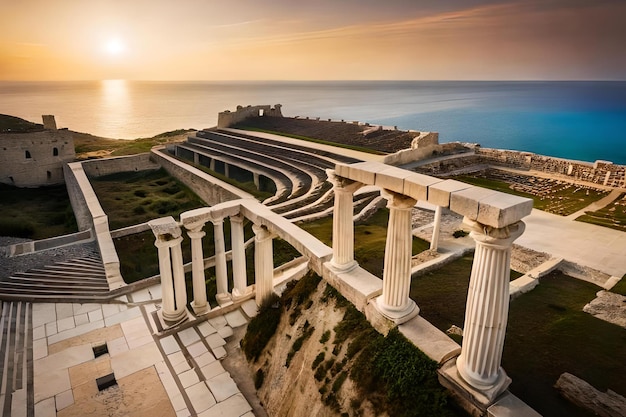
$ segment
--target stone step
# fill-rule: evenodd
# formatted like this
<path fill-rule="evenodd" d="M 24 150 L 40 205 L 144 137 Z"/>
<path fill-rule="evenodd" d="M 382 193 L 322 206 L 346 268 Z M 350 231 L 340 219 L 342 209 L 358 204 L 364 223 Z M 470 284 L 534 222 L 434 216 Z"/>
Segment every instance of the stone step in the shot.
<path fill-rule="evenodd" d="M 38 272 L 46 271 L 63 273 L 70 274 L 81 274 L 86 272 L 91 273 L 97 273 L 104 274 L 104 269 L 95 269 L 90 267 L 84 266 L 62 266 L 53 265 L 40 268 L 36 268 L 29 271 Z"/>
<path fill-rule="evenodd" d="M 34 415 L 33 361 L 32 346 L 32 304 L 18 301 L 16 302 L 0 302 L 2 307 L 0 319 L 0 415 L 6 416 L 17 415 Z"/>
<path fill-rule="evenodd" d="M 106 280 L 106 275 L 97 273 L 90 272 L 82 274 L 73 272 L 69 273 L 65 273 L 58 271 L 50 271 L 43 269 L 38 270 L 32 269 L 26 272 L 17 272 L 10 277 L 15 278 L 46 278 L 71 279 L 100 280 L 98 281 Z"/>

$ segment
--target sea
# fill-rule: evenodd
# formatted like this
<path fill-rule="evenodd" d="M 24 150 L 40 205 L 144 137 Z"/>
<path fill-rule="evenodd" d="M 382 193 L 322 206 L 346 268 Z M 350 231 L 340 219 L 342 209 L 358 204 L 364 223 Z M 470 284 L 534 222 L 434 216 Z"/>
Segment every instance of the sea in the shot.
<path fill-rule="evenodd" d="M 281 104 L 285 116 L 319 117 L 323 119 L 353 121 L 397 127 L 404 130 L 437 131 L 441 142 L 456 141 L 478 143 L 484 147 L 517 150 L 582 161 L 604 160 L 626 165 L 626 81 L 589 82 L 585 81 L 540 82 L 466 81 L 325 81 L 191 82 L 106 80 L 100 81 L 53 82 L 0 82 L 0 112 L 40 123 L 42 114 L 54 114 L 59 127 L 109 138 L 128 139 L 153 136 L 168 131 L 191 128 L 199 129 L 216 126 L 218 112 L 236 109 L 237 105 Z"/>

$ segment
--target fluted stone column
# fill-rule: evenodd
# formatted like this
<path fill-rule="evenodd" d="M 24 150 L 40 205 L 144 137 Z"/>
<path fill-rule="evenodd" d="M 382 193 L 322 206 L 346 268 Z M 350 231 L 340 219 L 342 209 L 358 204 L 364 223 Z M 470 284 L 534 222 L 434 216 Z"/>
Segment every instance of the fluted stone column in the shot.
<path fill-rule="evenodd" d="M 233 287 L 232 295 L 233 299 L 241 298 L 247 295 L 252 290 L 247 287 L 246 266 L 245 246 L 243 225 L 244 219 L 243 215 L 239 214 L 239 215 L 230 217 L 231 227 L 232 259 L 233 281 Z"/>
<path fill-rule="evenodd" d="M 227 266 L 224 235 L 223 222 L 223 218 L 212 220 L 214 228 L 215 263 L 216 284 L 217 288 L 216 300 L 220 305 L 230 301 L 230 296 L 228 293 L 228 285 Z"/>
<path fill-rule="evenodd" d="M 162 305 L 161 315 L 165 322 L 170 323 L 178 322 L 186 316 L 186 295 L 185 280 L 183 268 L 181 245 L 182 238 L 180 228 L 171 216 L 150 221 L 149 224 L 156 238 L 155 242 L 158 252 L 163 304 Z"/>
<path fill-rule="evenodd" d="M 196 315 L 206 314 L 210 309 L 207 300 L 204 267 L 204 260 L 202 246 L 202 239 L 206 234 L 202 229 L 204 224 L 199 225 L 185 226 L 189 229 L 187 233 L 191 240 L 192 262 L 192 270 L 193 298 L 191 305 Z"/>
<path fill-rule="evenodd" d="M 266 227 L 254 224 L 253 229 L 255 236 L 255 272 L 256 294 L 256 302 L 259 307 L 270 297 L 273 292 L 273 271 L 274 273 L 273 258 L 272 235 Z"/>
<path fill-rule="evenodd" d="M 501 361 L 508 317 L 509 299 L 510 259 L 512 242 L 523 233 L 525 226 L 521 221 L 500 229 L 488 227 L 466 218 L 464 222 L 474 229 L 470 234 L 477 242 L 471 274 L 467 299 L 462 350 L 456 362 L 458 373 L 464 381 L 487 397 L 490 401 L 505 390 L 511 381 L 501 366 Z"/>
<path fill-rule="evenodd" d="M 436 206 L 434 217 L 434 225 L 433 232 L 431 240 L 430 249 L 432 251 L 437 251 L 438 249 L 439 238 L 441 221 L 442 213 L 443 208 L 440 206 Z"/>
<path fill-rule="evenodd" d="M 388 207 L 390 211 L 388 225 L 384 263 L 382 295 L 377 298 L 377 307 L 382 314 L 398 324 L 405 322 L 419 314 L 419 309 L 413 300 L 409 298 L 411 278 L 412 238 L 411 215 L 411 210 L 416 203 L 415 199 L 385 190 L 384 196 L 388 201 Z"/>
<path fill-rule="evenodd" d="M 351 269 L 358 264 L 354 259 L 354 229 L 353 214 L 354 210 L 353 201 L 353 193 L 364 185 L 362 183 L 350 180 L 336 175 L 333 170 L 327 170 L 328 179 L 333 185 L 334 196 L 333 229 L 332 239 L 333 257 L 330 264 L 337 270 L 346 271 Z"/>

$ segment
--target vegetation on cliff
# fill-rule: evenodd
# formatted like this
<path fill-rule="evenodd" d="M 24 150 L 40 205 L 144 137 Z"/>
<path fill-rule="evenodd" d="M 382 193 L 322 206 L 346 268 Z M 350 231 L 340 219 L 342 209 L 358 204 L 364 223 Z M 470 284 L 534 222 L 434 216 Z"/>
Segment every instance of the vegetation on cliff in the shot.
<path fill-rule="evenodd" d="M 242 347 L 255 376 L 255 384 L 269 412 L 276 412 L 282 415 L 298 415 L 306 409 L 307 415 L 326 415 L 357 416 L 386 414 L 396 416 L 448 416 L 461 415 L 448 402 L 447 393 L 439 384 L 437 378 L 437 364 L 431 360 L 395 329 L 385 337 L 373 329 L 362 313 L 313 272 L 296 282 L 290 283 L 280 299 L 274 299 L 262 308 L 258 316 L 250 322 Z M 271 389 L 267 384 L 272 380 Z"/>

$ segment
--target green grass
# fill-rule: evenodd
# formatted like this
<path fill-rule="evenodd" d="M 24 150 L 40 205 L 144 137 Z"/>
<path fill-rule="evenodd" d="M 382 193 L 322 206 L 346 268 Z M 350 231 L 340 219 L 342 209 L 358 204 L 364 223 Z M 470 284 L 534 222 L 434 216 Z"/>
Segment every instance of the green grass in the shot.
<path fill-rule="evenodd" d="M 575 192 L 576 187 L 572 186 L 555 185 L 552 187 L 553 193 L 549 193 L 551 198 L 519 191 L 511 188 L 511 183 L 497 179 L 478 176 L 466 175 L 455 176 L 455 179 L 474 185 L 518 196 L 532 199 L 534 208 L 555 214 L 566 216 L 584 208 L 608 194 L 608 192 L 593 190 L 587 195 L 581 192 Z"/>
<path fill-rule="evenodd" d="M 122 139 L 115 139 L 101 138 L 87 134 L 79 133 L 75 133 L 74 138 L 75 150 L 78 157 L 81 158 L 81 154 L 103 150 L 111 151 L 110 156 L 117 156 L 132 155 L 142 153 L 149 152 L 152 147 L 168 143 L 172 141 L 172 137 L 184 134 L 191 131 L 189 130 L 181 129 L 168 132 L 165 132 L 150 138 L 141 138 L 132 140 Z"/>
<path fill-rule="evenodd" d="M 92 179 L 91 183 L 103 209 L 109 218 L 109 225 L 112 230 L 145 222 L 161 217 L 172 216 L 176 218 L 182 212 L 207 205 L 184 185 L 172 177 L 163 169 L 148 171 L 118 173 Z"/>
<path fill-rule="evenodd" d="M 288 137 L 292 138 L 330 146 L 348 149 L 371 154 L 380 155 L 385 155 L 387 153 L 363 147 L 356 146 L 333 142 L 315 138 L 312 138 L 304 136 L 269 130 L 245 126 L 239 126 L 238 124 L 237 129 L 266 133 Z"/>
<path fill-rule="evenodd" d="M 562 372 L 569 372 L 584 379 L 603 392 L 608 388 L 624 395 L 623 376 L 626 372 L 626 364 L 616 358 L 626 357 L 626 332 L 620 327 L 604 322 L 582 311 L 583 306 L 594 298 L 599 288 L 592 284 L 566 276 L 557 270 L 542 279 L 534 290 L 511 301 L 502 365 L 513 381 L 510 390 L 543 415 L 558 416 L 587 416 L 587 414 L 562 400 L 552 387 Z M 411 287 L 411 297 L 417 302 L 422 316 L 441 330 L 446 330 L 453 324 L 463 328 L 467 292 L 473 257 L 467 256 L 437 270 L 413 279 Z M 626 284 L 622 284 L 616 291 L 626 291 Z"/>
<path fill-rule="evenodd" d="M 579 217 L 575 220 L 611 228 L 617 230 L 626 231 L 626 193 L 622 193 L 617 199 L 605 207 L 599 210 L 591 212 L 587 212 L 582 216 Z"/>
<path fill-rule="evenodd" d="M 503 366 L 512 378 L 511 391 L 545 416 L 586 416 L 587 414 L 570 405 L 559 396 L 553 386 L 562 372 L 569 372 L 583 379 L 601 391 L 612 390 L 621 395 L 626 395 L 624 380 L 626 373 L 626 363 L 621 359 L 626 357 L 626 333 L 624 329 L 596 318 L 582 311 L 583 306 L 594 298 L 598 286 L 566 276 L 557 271 L 541 279 L 540 284 L 532 291 L 514 300 L 510 307 L 508 326 L 503 358 Z"/>
<path fill-rule="evenodd" d="M 26 120 L 16 117 L 8 115 L 0 114 L 0 133 L 5 133 L 9 132 L 14 133 L 25 133 L 39 131 L 43 131 L 43 125 L 30 122 Z"/>
<path fill-rule="evenodd" d="M 78 230 L 65 185 L 52 186 L 35 188 L 18 188 L 0 183 L 0 214 L 0 236 L 7 236 L 27 238 L 38 240 L 75 232 Z"/>
<path fill-rule="evenodd" d="M 354 230 L 355 240 L 355 258 L 361 267 L 378 277 L 382 277 L 387 227 L 389 212 L 387 208 L 380 209 L 364 223 L 356 225 Z M 316 221 L 301 224 L 300 227 L 312 234 L 327 245 L 332 247 L 332 217 L 327 217 Z M 430 244 L 424 240 L 414 237 L 412 253 L 415 255 L 429 248 Z"/>

